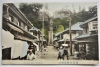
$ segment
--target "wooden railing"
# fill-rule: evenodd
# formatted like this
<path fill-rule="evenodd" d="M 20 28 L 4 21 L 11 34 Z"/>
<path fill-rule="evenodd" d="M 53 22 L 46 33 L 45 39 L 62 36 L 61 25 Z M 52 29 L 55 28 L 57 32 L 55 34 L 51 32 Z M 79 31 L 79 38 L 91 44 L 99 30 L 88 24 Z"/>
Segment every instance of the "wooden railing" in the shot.
<path fill-rule="evenodd" d="M 12 34 L 16 37 L 14 38 L 18 38 L 24 40 L 29 40 L 27 41 L 33 40 L 37 37 L 31 34 L 30 33 L 29 29 L 33 26 L 32 25 L 27 18 L 23 15 L 21 11 L 14 6 L 15 5 L 8 3 L 10 4 L 4 4 L 3 7 L 3 24 L 4 24 L 8 25 L 8 29 L 9 27 L 8 23 L 9 24 L 10 24 L 19 29 L 16 30 L 12 29 L 13 31 L 14 32 L 10 31 L 12 33 L 14 33 Z M 20 31 L 17 30 L 20 29 L 18 30 L 23 31 L 23 34 L 22 35 L 16 34 L 15 35 L 15 31 L 16 33 Z"/>

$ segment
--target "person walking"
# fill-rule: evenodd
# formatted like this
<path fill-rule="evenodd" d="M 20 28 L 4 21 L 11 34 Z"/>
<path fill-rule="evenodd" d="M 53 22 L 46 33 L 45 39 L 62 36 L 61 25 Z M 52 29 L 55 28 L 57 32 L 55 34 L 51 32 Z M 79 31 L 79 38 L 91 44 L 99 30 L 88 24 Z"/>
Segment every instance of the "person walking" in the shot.
<path fill-rule="evenodd" d="M 66 47 L 64 50 L 64 58 L 66 55 L 68 61 L 68 52 Z"/>
<path fill-rule="evenodd" d="M 62 47 L 60 47 L 58 54 L 58 60 L 61 59 L 59 60 L 63 59 L 64 61 L 64 52 Z"/>

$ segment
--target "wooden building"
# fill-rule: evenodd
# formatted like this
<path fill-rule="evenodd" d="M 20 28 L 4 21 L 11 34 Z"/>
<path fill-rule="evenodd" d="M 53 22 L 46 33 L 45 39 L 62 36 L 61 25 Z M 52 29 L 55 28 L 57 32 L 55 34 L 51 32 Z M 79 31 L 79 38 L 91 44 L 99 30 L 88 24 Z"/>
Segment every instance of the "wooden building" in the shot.
<path fill-rule="evenodd" d="M 76 42 L 76 50 L 80 52 L 80 51 L 84 51 L 87 55 L 88 53 L 91 54 L 90 56 L 94 56 L 95 57 L 94 59 L 97 60 L 100 57 L 98 55 L 99 55 L 99 52 L 98 52 L 98 18 L 97 17 L 94 17 L 87 20 L 85 22 L 80 25 L 81 28 L 83 28 L 83 34 L 78 36 L 75 38 L 78 41 Z M 94 55 L 93 52 L 96 54 Z M 92 59 L 93 59 L 93 58 Z"/>
<path fill-rule="evenodd" d="M 33 32 L 32 34 L 29 29 L 31 29 L 33 26 L 31 23 L 25 16 L 14 4 L 10 3 L 5 3 L 3 4 L 3 8 L 2 23 L 2 58 L 5 59 L 10 59 L 17 58 L 21 56 L 22 53 L 23 55 L 22 51 L 23 49 L 28 50 L 28 48 L 24 48 L 24 42 L 28 43 L 25 45 L 29 45 L 27 47 L 31 44 L 29 43 L 35 41 L 33 40 L 37 38 L 34 34 L 33 36 Z M 7 53 L 9 56 L 9 58 L 3 56 L 7 55 Z M 27 50 L 26 52 L 25 54 L 27 54 Z M 9 52 L 7 52 L 8 49 Z M 24 57 L 26 55 L 22 56 Z M 10 53 L 9 55 L 8 53 L 9 53 Z"/>
<path fill-rule="evenodd" d="M 72 37 L 72 55 L 75 50 L 75 44 L 76 40 L 73 38 L 77 37 L 77 36 L 82 34 L 82 30 L 84 29 L 80 28 L 80 24 L 83 22 L 77 22 L 77 23 L 72 25 L 71 27 Z M 69 28 L 68 28 L 62 32 L 60 32 L 57 36 L 59 40 L 57 41 L 60 48 L 62 45 L 63 44 L 68 44 L 70 48 L 70 42 Z M 68 50 L 69 56 L 70 54 L 70 49 L 69 47 Z"/>

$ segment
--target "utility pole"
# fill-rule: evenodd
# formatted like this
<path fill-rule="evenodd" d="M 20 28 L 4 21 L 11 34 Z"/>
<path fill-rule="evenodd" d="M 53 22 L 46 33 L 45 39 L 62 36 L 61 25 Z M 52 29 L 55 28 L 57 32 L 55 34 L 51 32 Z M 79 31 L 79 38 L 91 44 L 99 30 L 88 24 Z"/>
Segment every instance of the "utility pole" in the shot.
<path fill-rule="evenodd" d="M 44 34 L 44 21 L 46 21 L 46 16 L 45 18 L 48 7 L 47 4 L 45 4 L 43 9 L 42 16 L 42 42 L 41 49 L 43 46 Z"/>
<path fill-rule="evenodd" d="M 70 53 L 72 57 L 72 38 L 71 27 L 71 15 L 69 11 L 69 28 L 70 40 Z"/>
<path fill-rule="evenodd" d="M 42 19 L 42 39 L 41 50 L 42 51 L 43 44 L 44 36 L 44 11 L 43 9 L 42 16 L 43 14 Z"/>

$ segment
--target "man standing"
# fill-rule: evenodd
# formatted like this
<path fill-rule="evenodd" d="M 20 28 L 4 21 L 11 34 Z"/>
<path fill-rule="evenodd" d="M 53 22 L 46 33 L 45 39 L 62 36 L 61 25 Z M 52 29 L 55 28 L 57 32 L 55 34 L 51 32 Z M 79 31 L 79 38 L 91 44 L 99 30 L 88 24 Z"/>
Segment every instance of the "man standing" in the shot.
<path fill-rule="evenodd" d="M 64 61 L 64 52 L 62 47 L 60 47 L 58 54 L 58 59 L 63 59 Z"/>
<path fill-rule="evenodd" d="M 68 61 L 68 53 L 68 52 L 66 48 L 64 50 L 64 56 L 66 56 Z"/>

